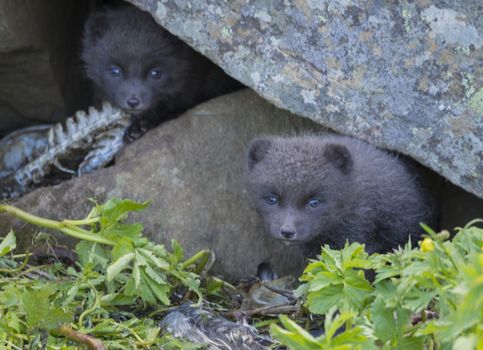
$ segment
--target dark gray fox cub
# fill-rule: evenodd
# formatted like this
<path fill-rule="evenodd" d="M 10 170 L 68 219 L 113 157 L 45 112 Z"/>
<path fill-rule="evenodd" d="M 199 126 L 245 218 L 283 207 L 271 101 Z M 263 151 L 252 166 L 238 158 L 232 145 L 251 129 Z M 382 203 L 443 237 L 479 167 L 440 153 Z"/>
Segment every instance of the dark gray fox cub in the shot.
<path fill-rule="evenodd" d="M 241 85 L 223 73 L 221 69 L 196 52 L 183 42 L 155 23 L 149 13 L 142 11 L 131 5 L 125 5 L 116 7 L 110 7 L 90 15 L 85 25 L 83 40 L 82 55 L 87 76 L 94 84 L 95 105 L 102 100 L 107 100 L 129 113 L 162 120 L 169 118 L 201 102 L 225 93 L 238 89 Z"/>
<path fill-rule="evenodd" d="M 407 163 L 385 151 L 376 148 L 369 144 L 350 137 L 336 136 L 302 136 L 298 137 L 270 137 L 255 139 L 249 147 L 247 165 L 247 177 L 250 194 L 255 207 L 262 217 L 271 235 L 286 242 L 299 244 L 308 257 L 320 253 L 320 244 L 328 244 L 334 248 L 342 248 L 346 241 L 364 243 L 368 253 L 386 252 L 407 242 L 410 235 L 415 243 L 421 234 L 420 222 L 433 224 L 433 209 L 428 193 L 421 185 L 415 172 Z"/>

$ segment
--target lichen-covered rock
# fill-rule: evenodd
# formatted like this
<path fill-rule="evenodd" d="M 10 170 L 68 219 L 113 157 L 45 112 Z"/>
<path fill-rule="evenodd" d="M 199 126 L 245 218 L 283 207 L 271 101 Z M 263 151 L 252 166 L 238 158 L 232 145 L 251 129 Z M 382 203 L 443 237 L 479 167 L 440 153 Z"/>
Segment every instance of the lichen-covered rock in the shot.
<path fill-rule="evenodd" d="M 292 247 L 286 247 L 280 242 L 268 236 L 258 215 L 251 207 L 246 193 L 243 171 L 247 146 L 254 137 L 263 134 L 281 134 L 322 129 L 318 125 L 305 118 L 301 118 L 280 110 L 258 97 L 253 92 L 246 90 L 210 101 L 151 131 L 135 142 L 127 146 L 117 159 L 116 165 L 63 183 L 53 187 L 40 188 L 11 203 L 40 216 L 57 219 L 86 217 L 92 204 L 88 198 L 95 198 L 100 202 L 113 197 L 134 199 L 140 201 L 148 200 L 151 204 L 149 208 L 133 218 L 141 219 L 145 226 L 145 233 L 154 240 L 169 245 L 172 238 L 177 239 L 185 249 L 187 256 L 205 248 L 213 249 L 216 256 L 214 271 L 236 278 L 256 274 L 258 264 L 271 260 L 280 275 L 301 270 L 304 260 Z M 30 245 L 34 228 L 4 215 L 0 215 L 0 235 L 13 227 L 19 238 L 21 246 Z M 72 245 L 74 240 L 66 240 Z"/>
<path fill-rule="evenodd" d="M 214 61 L 230 74 L 276 105 L 341 132 L 364 139 L 378 146 L 407 154 L 436 171 L 454 183 L 483 198 L 483 6 L 481 1 L 430 1 L 424 0 L 393 2 L 374 0 L 330 0 L 266 1 L 224 0 L 202 1 L 174 0 L 128 0 L 137 6 L 150 12 L 160 24 Z"/>

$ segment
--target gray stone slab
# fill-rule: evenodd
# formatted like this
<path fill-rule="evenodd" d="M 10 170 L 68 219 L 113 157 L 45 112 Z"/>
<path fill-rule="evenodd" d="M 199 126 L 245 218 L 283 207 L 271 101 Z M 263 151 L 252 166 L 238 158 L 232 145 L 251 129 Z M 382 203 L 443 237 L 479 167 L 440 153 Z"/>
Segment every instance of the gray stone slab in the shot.
<path fill-rule="evenodd" d="M 225 71 L 277 106 L 291 111 L 337 131 L 364 139 L 377 146 L 406 154 L 439 173 L 457 185 L 483 198 L 483 12 L 481 1 L 428 1 L 424 0 L 392 2 L 376 0 L 334 0 L 262 1 L 222 0 L 202 1 L 180 0 L 128 0 L 137 6 L 150 12 L 160 24 L 221 66 Z"/>

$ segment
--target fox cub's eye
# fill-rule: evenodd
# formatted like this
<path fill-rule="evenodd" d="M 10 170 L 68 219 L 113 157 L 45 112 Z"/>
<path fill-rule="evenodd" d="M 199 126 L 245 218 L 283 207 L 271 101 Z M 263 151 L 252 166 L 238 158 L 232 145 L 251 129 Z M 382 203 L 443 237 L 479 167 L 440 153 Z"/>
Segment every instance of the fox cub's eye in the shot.
<path fill-rule="evenodd" d="M 112 76 L 117 77 L 121 75 L 121 68 L 120 68 L 116 66 L 113 66 L 109 68 L 109 70 Z"/>
<path fill-rule="evenodd" d="M 321 201 L 319 199 L 313 198 L 308 201 L 308 203 L 309 207 L 314 208 L 318 207 L 319 205 L 320 207 Z"/>
<path fill-rule="evenodd" d="M 156 69 L 151 69 L 149 72 L 149 76 L 155 79 L 161 79 L 163 76 L 163 74 L 160 69 L 154 68 Z"/>
<path fill-rule="evenodd" d="M 274 205 L 278 203 L 278 197 L 276 195 L 270 194 L 265 197 L 265 201 L 270 205 Z"/>

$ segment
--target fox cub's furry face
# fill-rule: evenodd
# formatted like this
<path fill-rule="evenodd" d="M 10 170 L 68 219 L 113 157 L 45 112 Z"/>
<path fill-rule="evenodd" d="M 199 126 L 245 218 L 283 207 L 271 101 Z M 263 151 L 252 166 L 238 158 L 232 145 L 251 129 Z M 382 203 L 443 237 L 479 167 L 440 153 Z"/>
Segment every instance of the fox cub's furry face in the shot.
<path fill-rule="evenodd" d="M 352 170 L 352 158 L 347 148 L 343 145 L 336 144 L 302 143 L 298 140 L 289 138 L 282 141 L 276 138 L 255 139 L 249 148 L 248 157 L 248 180 L 253 203 L 263 218 L 271 235 L 285 241 L 295 243 L 305 243 L 318 238 L 330 229 L 337 220 L 340 208 L 346 204 Z"/>
<path fill-rule="evenodd" d="M 191 62 L 192 50 L 178 39 L 156 24 L 149 14 L 130 6 L 126 6 L 116 9 L 111 9 L 92 14 L 86 22 L 84 34 L 82 55 L 87 75 L 95 84 L 98 94 L 120 108 L 132 114 L 139 114 L 153 109 L 161 102 L 168 101 L 173 96 L 180 93 L 187 82 L 183 78 L 193 68 Z"/>
<path fill-rule="evenodd" d="M 333 135 L 306 136 L 295 137 L 268 137 L 254 140 L 249 148 L 247 166 L 248 189 L 256 208 L 263 218 L 272 236 L 285 241 L 303 244 L 310 257 L 316 254 L 322 243 L 335 248 L 342 248 L 346 241 L 364 243 L 368 252 L 386 252 L 407 242 L 409 237 L 416 241 L 421 233 L 420 222 L 425 222 L 431 226 L 435 225 L 435 207 L 415 165 L 410 162 L 355 138 Z"/>

